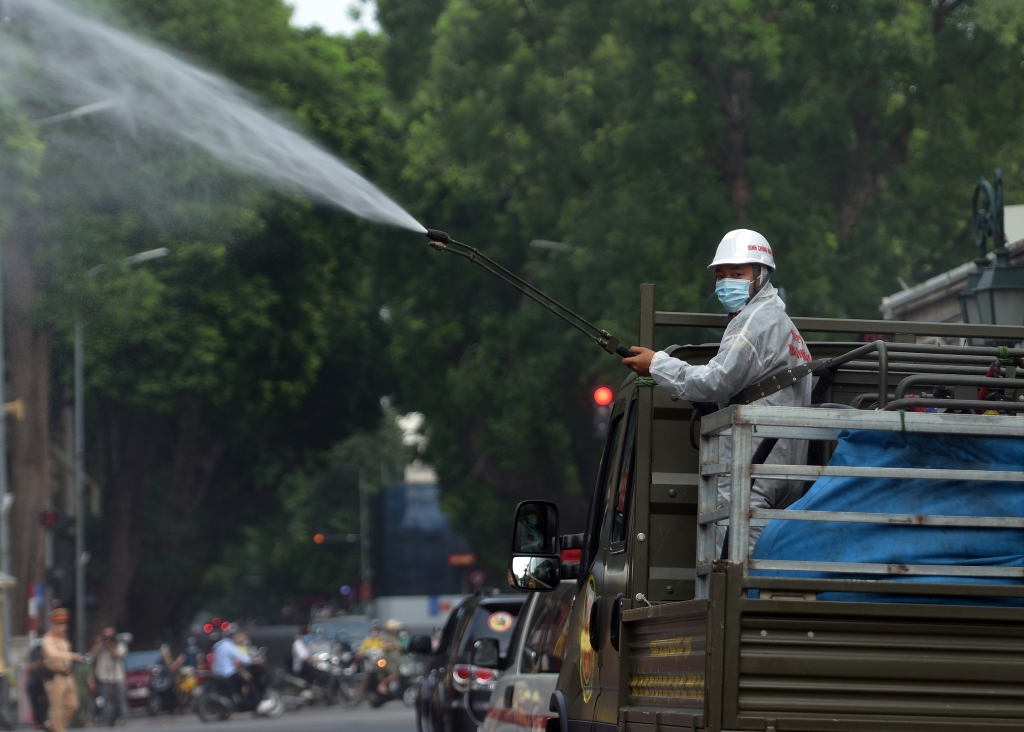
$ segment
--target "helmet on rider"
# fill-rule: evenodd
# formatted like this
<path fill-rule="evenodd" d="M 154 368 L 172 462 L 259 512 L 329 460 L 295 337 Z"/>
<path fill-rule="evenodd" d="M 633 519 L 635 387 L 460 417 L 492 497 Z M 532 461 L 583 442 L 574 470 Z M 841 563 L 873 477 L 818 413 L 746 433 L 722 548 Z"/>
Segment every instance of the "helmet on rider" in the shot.
<path fill-rule="evenodd" d="M 708 269 L 714 269 L 717 275 L 716 292 L 719 299 L 730 313 L 736 312 L 766 286 L 775 267 L 772 249 L 765 237 L 758 232 L 747 229 L 737 229 L 727 233 L 718 245 L 713 261 L 709 264 Z M 753 285 L 749 284 L 752 279 Z"/>
<path fill-rule="evenodd" d="M 385 631 L 391 634 L 396 634 L 400 631 L 402 627 L 402 623 L 396 619 L 390 619 L 386 622 L 384 627 Z"/>

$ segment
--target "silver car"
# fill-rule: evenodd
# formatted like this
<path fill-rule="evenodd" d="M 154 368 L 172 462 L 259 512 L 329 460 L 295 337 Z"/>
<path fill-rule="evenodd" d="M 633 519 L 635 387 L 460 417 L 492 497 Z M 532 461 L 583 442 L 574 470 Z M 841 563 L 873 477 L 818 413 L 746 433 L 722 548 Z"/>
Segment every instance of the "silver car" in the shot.
<path fill-rule="evenodd" d="M 558 716 L 548 710 L 551 696 L 555 689 L 568 640 L 567 636 L 568 622 L 577 584 L 575 580 L 562 582 L 554 592 L 533 592 L 520 616 L 517 637 L 511 650 L 512 662 L 499 679 L 491 697 L 491 704 L 482 728 L 482 732 L 535 732 L 546 729 L 548 720 Z"/>

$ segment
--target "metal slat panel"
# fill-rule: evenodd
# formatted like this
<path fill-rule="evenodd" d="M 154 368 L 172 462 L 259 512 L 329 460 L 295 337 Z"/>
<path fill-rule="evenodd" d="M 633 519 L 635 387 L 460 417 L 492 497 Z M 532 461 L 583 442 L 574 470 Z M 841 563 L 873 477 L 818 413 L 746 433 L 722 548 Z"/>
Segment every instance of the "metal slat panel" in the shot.
<path fill-rule="evenodd" d="M 868 574 L 922 576 L 967 577 L 1019 578 L 1024 579 L 1024 567 L 1010 567 L 930 565 L 883 564 L 776 560 L 748 560 L 749 569 L 759 570 L 806 571 L 851 574 Z"/>
<path fill-rule="evenodd" d="M 659 580 L 693 580 L 697 577 L 695 568 L 675 567 L 667 567 L 651 566 L 649 569 L 649 578 Z"/>
<path fill-rule="evenodd" d="M 960 414 L 874 411 L 839 409 L 786 407 L 751 405 L 736 405 L 705 417 L 702 421 L 702 434 L 707 433 L 703 427 L 705 421 L 710 429 L 722 429 L 730 425 L 759 424 L 758 435 L 773 436 L 771 428 L 775 426 L 795 428 L 816 428 L 835 429 L 838 424 L 844 429 L 858 429 L 937 434 L 1003 436 L 1024 437 L 1024 420 L 997 415 L 976 415 Z"/>
<path fill-rule="evenodd" d="M 820 477 L 842 477 L 941 480 L 951 480 L 1024 483 L 1024 472 L 1018 471 L 967 470 L 953 469 L 893 468 L 846 466 L 829 466 L 763 464 L 751 466 L 751 474 L 755 477 L 787 479 L 803 479 L 814 480 Z M 713 475 L 716 467 L 701 471 L 706 475 Z"/>
<path fill-rule="evenodd" d="M 902 728 L 890 718 L 901 717 L 918 725 L 932 719 L 937 726 L 960 718 L 970 718 L 975 725 L 1024 725 L 1024 630 L 1019 624 L 987 623 L 949 618 L 941 622 L 927 622 L 915 617 L 904 620 L 813 616 L 783 619 L 774 614 L 743 616 L 740 646 L 739 712 L 743 715 L 780 720 L 807 719 L 811 729 L 860 729 L 876 720 L 877 729 Z M 814 727 L 813 719 L 830 722 L 827 727 Z"/>
<path fill-rule="evenodd" d="M 908 514 L 892 514 L 876 513 L 764 509 L 752 508 L 751 519 L 816 521 L 863 523 L 923 526 L 949 526 L 979 528 L 1024 528 L 1024 518 L 1006 517 L 949 516 Z M 717 512 L 710 514 L 702 514 L 698 520 L 704 521 L 705 517 L 712 518 Z"/>
<path fill-rule="evenodd" d="M 695 473 L 678 473 L 652 472 L 652 484 L 657 485 L 699 485 L 700 475 Z"/>
<path fill-rule="evenodd" d="M 629 639 L 628 659 L 629 706 L 633 707 L 678 708 L 691 708 L 702 713 L 704 704 L 707 639 L 707 601 L 690 601 L 624 611 L 623 615 L 624 637 Z"/>
<path fill-rule="evenodd" d="M 1024 341 L 1024 327 L 1014 326 L 980 325 L 957 323 L 944 323 L 907 321 L 842 319 L 793 317 L 793 324 L 802 332 L 905 334 L 925 336 L 989 338 Z M 657 326 L 676 326 L 725 328 L 727 316 L 718 314 L 655 311 L 653 323 Z"/>
<path fill-rule="evenodd" d="M 706 526 L 713 523 L 720 522 L 729 517 L 729 507 L 723 507 L 707 513 L 703 513 L 698 516 L 698 523 L 702 526 Z"/>

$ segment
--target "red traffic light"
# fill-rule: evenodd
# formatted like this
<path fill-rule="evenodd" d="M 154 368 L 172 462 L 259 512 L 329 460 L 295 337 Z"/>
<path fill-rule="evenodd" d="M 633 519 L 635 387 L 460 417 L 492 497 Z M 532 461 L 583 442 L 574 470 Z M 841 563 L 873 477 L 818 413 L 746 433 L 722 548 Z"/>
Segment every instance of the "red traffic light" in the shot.
<path fill-rule="evenodd" d="M 608 405 L 613 401 L 614 397 L 612 390 L 606 386 L 601 386 L 593 391 L 593 398 L 596 404 L 603 407 Z"/>
<path fill-rule="evenodd" d="M 222 631 L 226 631 L 229 629 L 230 625 L 229 621 L 225 621 L 221 623 L 220 627 Z"/>
<path fill-rule="evenodd" d="M 49 530 L 54 529 L 59 523 L 61 519 L 61 511 L 54 509 L 47 509 L 40 512 L 40 522 L 42 526 Z"/>
<path fill-rule="evenodd" d="M 313 538 L 313 542 L 318 545 L 324 544 L 326 540 L 325 534 L 317 532 L 319 533 L 314 534 Z"/>
<path fill-rule="evenodd" d="M 208 634 L 212 633 L 214 629 L 214 625 L 212 623 L 208 623 L 203 626 L 203 631 Z"/>

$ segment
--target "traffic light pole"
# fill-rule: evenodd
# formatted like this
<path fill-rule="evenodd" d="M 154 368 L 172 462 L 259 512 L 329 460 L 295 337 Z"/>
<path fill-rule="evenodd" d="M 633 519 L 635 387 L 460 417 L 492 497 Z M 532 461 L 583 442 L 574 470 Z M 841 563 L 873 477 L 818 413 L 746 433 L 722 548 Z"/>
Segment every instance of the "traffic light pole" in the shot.
<path fill-rule="evenodd" d="M 74 333 L 74 471 L 75 506 L 75 631 L 76 648 L 81 654 L 86 651 L 86 567 L 87 561 L 86 548 L 86 506 L 84 486 L 84 428 L 83 329 L 80 322 L 76 322 Z"/>
<path fill-rule="evenodd" d="M 82 323 L 76 318 L 74 330 L 74 452 L 75 524 L 75 638 L 77 650 L 83 654 L 86 650 L 86 593 L 86 568 L 90 557 L 86 549 L 86 528 L 87 514 L 84 484 L 84 337 Z M 123 259 L 122 263 L 127 266 L 166 256 L 170 250 L 162 247 L 157 249 L 141 252 Z M 86 272 L 86 277 L 93 277 L 107 270 L 106 265 L 102 264 Z"/>
<path fill-rule="evenodd" d="M 10 506 L 7 473 L 7 453 L 6 412 L 1 409 L 6 400 L 6 374 L 3 281 L 3 268 L 0 262 L 0 571 L 9 576 L 11 571 L 9 511 Z M 10 623 L 10 604 L 11 594 L 7 589 L 3 589 L 2 616 L 2 642 L 5 666 L 10 666 L 7 654 Z M 0 242 L 0 253 L 2 253 L 2 242 Z M 30 580 L 27 578 L 22 578 L 23 582 Z"/>
<path fill-rule="evenodd" d="M 363 599 L 371 586 L 372 579 L 369 553 L 370 549 L 369 526 L 369 515 L 365 475 L 363 469 L 359 467 L 358 480 L 359 491 L 360 535 L 360 557 L 361 583 L 359 595 L 360 601 L 364 602 L 370 598 Z"/>

